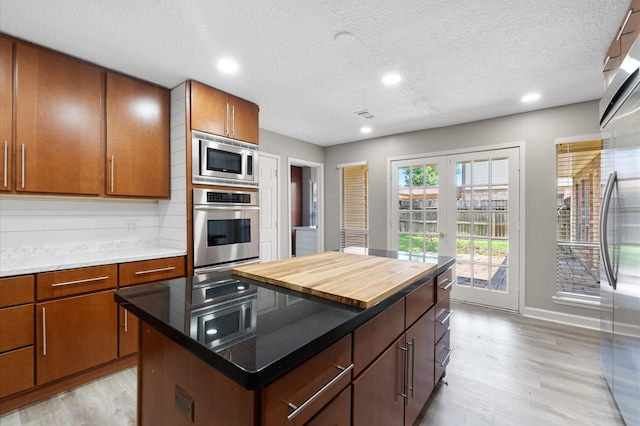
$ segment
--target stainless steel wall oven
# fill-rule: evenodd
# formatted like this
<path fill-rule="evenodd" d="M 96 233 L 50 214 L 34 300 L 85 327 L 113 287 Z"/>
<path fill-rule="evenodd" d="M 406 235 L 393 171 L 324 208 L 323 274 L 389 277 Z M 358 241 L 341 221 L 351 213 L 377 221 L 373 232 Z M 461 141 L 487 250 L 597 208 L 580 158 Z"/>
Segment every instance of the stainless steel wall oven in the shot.
<path fill-rule="evenodd" d="M 224 191 L 220 190 L 194 188 L 193 193 L 193 233 L 194 255 L 194 274 L 208 273 L 221 268 L 230 268 L 237 265 L 258 262 L 260 255 L 259 230 L 260 232 L 259 217 L 258 193 L 245 190 Z"/>

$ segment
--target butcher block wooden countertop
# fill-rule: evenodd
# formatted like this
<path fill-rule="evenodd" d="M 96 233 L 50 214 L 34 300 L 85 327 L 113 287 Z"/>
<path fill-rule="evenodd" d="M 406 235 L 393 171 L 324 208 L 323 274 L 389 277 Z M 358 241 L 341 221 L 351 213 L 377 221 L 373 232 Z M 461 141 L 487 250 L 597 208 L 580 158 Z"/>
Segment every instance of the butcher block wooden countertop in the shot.
<path fill-rule="evenodd" d="M 240 276 L 317 296 L 362 308 L 369 308 L 385 298 L 426 275 L 438 266 L 434 263 L 424 263 L 358 254 L 328 251 L 321 253 L 234 268 L 232 273 Z"/>

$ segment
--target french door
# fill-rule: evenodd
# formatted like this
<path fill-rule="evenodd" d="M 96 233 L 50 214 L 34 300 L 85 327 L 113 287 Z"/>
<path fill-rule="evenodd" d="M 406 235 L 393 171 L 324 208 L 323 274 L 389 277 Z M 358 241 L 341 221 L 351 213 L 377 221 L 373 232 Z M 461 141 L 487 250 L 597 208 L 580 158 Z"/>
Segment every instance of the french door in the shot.
<path fill-rule="evenodd" d="M 392 161 L 391 249 L 399 251 L 405 258 L 416 260 L 440 254 L 456 257 L 456 282 L 452 291 L 452 298 L 479 304 L 518 311 L 519 238 L 519 148 L 509 148 L 489 151 Z"/>

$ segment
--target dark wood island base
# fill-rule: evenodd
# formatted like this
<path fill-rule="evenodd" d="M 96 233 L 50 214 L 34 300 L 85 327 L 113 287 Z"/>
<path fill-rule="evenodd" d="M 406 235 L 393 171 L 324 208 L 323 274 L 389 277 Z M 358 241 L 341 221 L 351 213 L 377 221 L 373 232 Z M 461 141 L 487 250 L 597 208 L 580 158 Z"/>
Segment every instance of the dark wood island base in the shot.
<path fill-rule="evenodd" d="M 318 301 L 316 297 L 297 298 L 294 292 L 251 282 L 263 290 L 262 297 L 276 298 L 270 309 L 258 307 L 258 331 L 249 338 L 220 350 L 205 347 L 186 332 L 192 322 L 186 314 L 177 323 L 187 324 L 182 332 L 175 325 L 168 327 L 170 312 L 163 318 L 157 311 L 159 296 L 167 287 L 157 284 L 142 288 L 116 294 L 116 301 L 140 317 L 140 349 L 138 361 L 138 425 L 369 425 L 373 424 L 410 425 L 414 423 L 437 383 L 444 374 L 451 350 L 449 342 L 449 295 L 454 276 L 454 261 L 450 258 L 440 258 L 437 269 L 432 274 L 368 309 L 346 309 L 333 302 Z M 172 280 L 166 284 L 179 293 L 190 284 Z M 154 296 L 154 308 L 145 304 L 144 297 Z M 302 336 L 306 327 L 320 327 L 310 332 L 311 336 Z M 295 308 L 299 311 L 295 320 L 289 315 Z"/>

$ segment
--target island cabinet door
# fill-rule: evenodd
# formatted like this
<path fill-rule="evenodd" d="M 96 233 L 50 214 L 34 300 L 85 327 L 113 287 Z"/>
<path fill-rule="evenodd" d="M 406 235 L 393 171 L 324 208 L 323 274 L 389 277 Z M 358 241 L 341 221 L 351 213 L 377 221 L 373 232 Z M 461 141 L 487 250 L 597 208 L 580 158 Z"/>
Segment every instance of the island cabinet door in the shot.
<path fill-rule="evenodd" d="M 117 337 L 115 328 L 117 307 L 114 301 L 114 290 L 91 294 L 36 304 L 36 368 L 37 384 L 40 385 L 90 368 L 115 359 L 117 355 Z"/>
<path fill-rule="evenodd" d="M 261 425 L 265 426 L 276 425 L 303 425 L 324 407 L 350 383 L 352 366 L 351 359 L 351 335 L 348 335 L 294 369 L 279 379 L 262 389 L 261 400 Z M 343 405 L 336 405 L 337 409 Z"/>
<path fill-rule="evenodd" d="M 353 426 L 387 425 L 403 425 L 404 418 L 405 398 L 406 347 L 403 335 L 394 342 L 390 347 L 353 382 Z"/>
<path fill-rule="evenodd" d="M 405 426 L 412 425 L 427 401 L 434 387 L 434 318 L 435 308 L 430 308 L 406 333 L 405 339 L 407 350 L 407 404 L 405 410 Z"/>

